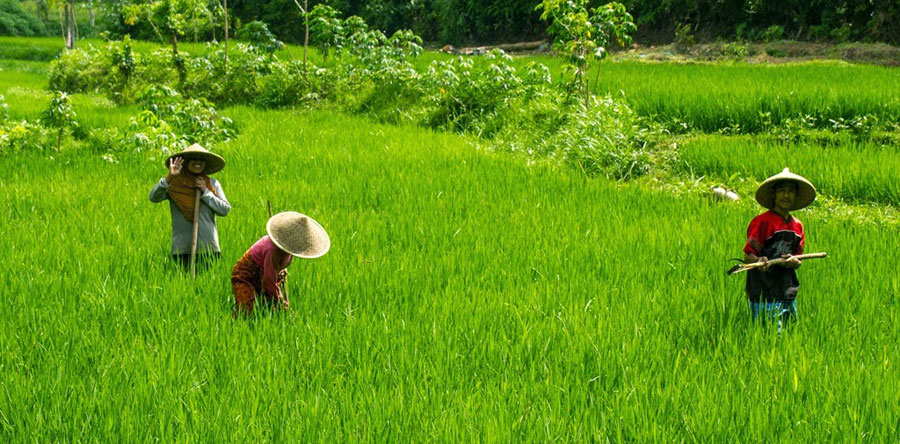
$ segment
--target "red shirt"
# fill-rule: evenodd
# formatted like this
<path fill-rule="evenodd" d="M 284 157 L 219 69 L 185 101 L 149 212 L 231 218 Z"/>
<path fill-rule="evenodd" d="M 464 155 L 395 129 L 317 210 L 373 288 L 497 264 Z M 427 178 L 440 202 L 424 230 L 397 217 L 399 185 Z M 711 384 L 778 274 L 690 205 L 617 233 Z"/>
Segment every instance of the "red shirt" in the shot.
<path fill-rule="evenodd" d="M 747 253 L 774 259 L 786 254 L 796 255 L 802 254 L 805 242 L 804 230 L 801 222 L 793 216 L 786 220 L 776 213 L 770 210 L 754 218 L 749 225 L 747 232 L 747 241 L 742 251 Z"/>
<path fill-rule="evenodd" d="M 749 226 L 747 233 L 747 241 L 744 247 L 743 252 L 774 259 L 781 257 L 786 254 L 797 255 L 802 253 L 805 241 L 803 225 L 796 218 L 790 217 L 786 220 L 772 210 L 754 217 Z M 750 302 L 756 302 L 791 301 L 795 299 L 799 288 L 799 282 L 794 269 L 779 267 L 772 267 L 768 271 L 750 270 L 747 274 L 746 291 Z"/>

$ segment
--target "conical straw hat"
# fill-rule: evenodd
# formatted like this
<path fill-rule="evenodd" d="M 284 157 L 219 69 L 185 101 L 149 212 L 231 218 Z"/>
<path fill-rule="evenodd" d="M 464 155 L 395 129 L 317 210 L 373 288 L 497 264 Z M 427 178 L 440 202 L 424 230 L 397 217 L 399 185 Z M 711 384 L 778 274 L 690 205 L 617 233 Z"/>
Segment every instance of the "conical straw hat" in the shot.
<path fill-rule="evenodd" d="M 282 212 L 271 217 L 267 223 L 266 230 L 270 238 L 276 246 L 294 256 L 311 259 L 322 256 L 330 250 L 330 239 L 327 233 L 319 223 L 305 215 L 295 212 Z"/>
<path fill-rule="evenodd" d="M 225 165 L 225 160 L 220 156 L 209 151 L 200 145 L 195 143 L 184 150 L 168 157 L 164 163 L 167 169 L 172 158 L 177 157 L 181 157 L 186 160 L 195 159 L 205 160 L 205 167 L 202 174 L 210 175 L 223 169 Z"/>
<path fill-rule="evenodd" d="M 812 203 L 816 197 L 816 189 L 808 180 L 801 176 L 791 172 L 786 167 L 782 172 L 768 178 L 760 185 L 755 194 L 756 201 L 766 208 L 771 209 L 775 207 L 775 187 L 777 183 L 783 180 L 789 180 L 797 183 L 797 194 L 793 206 L 789 209 L 792 211 L 804 208 Z"/>

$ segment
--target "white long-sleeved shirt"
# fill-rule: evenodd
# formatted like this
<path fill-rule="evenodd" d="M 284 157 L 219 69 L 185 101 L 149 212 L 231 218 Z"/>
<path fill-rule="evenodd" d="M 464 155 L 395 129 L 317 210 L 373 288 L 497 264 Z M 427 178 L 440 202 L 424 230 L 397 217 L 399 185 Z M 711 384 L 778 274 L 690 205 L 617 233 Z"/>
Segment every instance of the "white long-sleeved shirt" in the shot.
<path fill-rule="evenodd" d="M 210 181 L 215 193 L 208 189 L 204 189 L 200 199 L 197 252 L 199 253 L 220 252 L 216 221 L 216 215 L 225 217 L 230 211 L 231 207 L 218 181 L 210 177 Z M 169 199 L 172 224 L 172 235 L 171 254 L 190 254 L 193 234 L 193 224 L 187 220 L 177 206 L 169 197 L 168 191 L 169 185 L 165 178 L 161 178 L 151 191 L 149 197 L 150 202 L 158 203 Z"/>

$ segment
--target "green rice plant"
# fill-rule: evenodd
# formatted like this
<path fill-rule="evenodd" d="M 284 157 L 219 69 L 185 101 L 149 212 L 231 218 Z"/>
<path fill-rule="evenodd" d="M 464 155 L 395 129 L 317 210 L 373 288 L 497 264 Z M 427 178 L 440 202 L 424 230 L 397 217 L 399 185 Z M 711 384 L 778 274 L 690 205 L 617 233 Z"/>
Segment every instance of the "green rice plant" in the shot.
<path fill-rule="evenodd" d="M 146 192 L 165 172 L 160 162 L 140 156 L 101 157 L 87 150 L 65 150 L 55 159 L 23 153 L 0 157 L 0 213 L 6 222 L 0 236 L 0 282 L 4 283 L 5 309 L 0 312 L 0 441 L 9 442 L 60 440 L 115 441 L 381 440 L 410 441 L 657 441 L 689 436 L 698 441 L 891 441 L 896 433 L 898 338 L 896 261 L 898 226 L 834 216 L 819 205 L 797 213 L 807 228 L 807 250 L 829 252 L 829 258 L 800 268 L 800 322 L 784 334 L 749 321 L 741 280 L 724 276 L 728 258 L 739 255 L 748 221 L 760 211 L 751 201 L 728 206 L 645 187 L 641 182 L 618 183 L 587 179 L 582 171 L 476 149 L 477 139 L 408 126 L 388 126 L 332 112 L 274 111 L 235 106 L 225 113 L 243 126 L 240 136 L 216 148 L 229 162 L 218 175 L 235 209 L 219 222 L 223 257 L 193 281 L 168 259 L 168 211 L 147 201 Z M 322 222 L 333 238 L 332 252 L 317 261 L 296 261 L 291 267 L 291 311 L 261 314 L 248 322 L 231 319 L 230 267 L 265 231 L 266 199 L 278 210 L 300 210 Z M 113 126 L 132 111 L 112 107 L 98 95 L 75 95 L 82 121 Z M 26 102 L 3 76 L 0 85 L 14 115 Z M 546 113 L 533 113 L 552 129 L 554 97 L 534 97 Z M 862 156 L 833 158 L 849 171 L 871 167 Z M 710 145 L 697 155 L 749 156 Z M 115 184 L 115 193 L 104 193 L 102 184 Z M 682 156 L 692 149 L 690 141 L 681 144 Z"/>
<path fill-rule="evenodd" d="M 168 260 L 168 212 L 147 202 L 146 191 L 165 171 L 160 163 L 124 156 L 117 165 L 85 152 L 65 149 L 57 161 L 30 155 L 0 158 L 0 170 L 17 172 L 0 178 L 0 212 L 7 222 L 0 237 L 0 275 L 6 297 L 0 328 L 0 437 L 9 442 L 77 439 L 101 441 L 393 440 L 402 441 L 649 441 L 688 436 L 700 441 L 893 440 L 897 395 L 897 281 L 892 278 L 897 227 L 827 218 L 816 208 L 798 214 L 808 228 L 808 249 L 829 251 L 829 259 L 801 267 L 800 322 L 780 338 L 773 329 L 749 322 L 740 279 L 726 278 L 727 259 L 741 251 L 746 224 L 758 210 L 749 206 L 727 206 L 650 190 L 637 183 L 620 184 L 588 179 L 579 171 L 476 150 L 471 139 L 414 127 L 377 125 L 363 119 L 325 112 L 268 111 L 239 107 L 228 112 L 245 126 L 241 136 L 219 148 L 229 165 L 218 175 L 235 209 L 218 223 L 224 257 L 193 281 Z M 267 198 L 276 210 L 300 210 L 322 222 L 333 238 L 332 252 L 318 261 L 296 261 L 291 267 L 291 311 L 262 314 L 249 322 L 232 320 L 228 278 L 232 264 L 264 233 Z M 98 184 L 117 184 L 116 199 L 97 192 Z"/>
<path fill-rule="evenodd" d="M 42 61 L 47 62 L 59 56 L 63 48 L 63 41 L 59 38 L 55 38 L 45 37 L 41 38 L 35 37 L 26 38 L 6 36 L 0 36 L 0 59 L 38 61 Z"/>
<path fill-rule="evenodd" d="M 767 137 L 753 136 L 732 137 L 712 136 L 700 136 L 685 141 L 679 145 L 680 171 L 698 176 L 703 175 L 726 178 L 736 174 L 757 183 L 786 167 L 810 179 L 821 193 L 830 197 L 857 203 L 873 202 L 881 204 L 900 205 L 900 176 L 897 171 L 897 151 L 895 147 L 846 139 L 840 144 L 827 146 L 811 142 L 785 143 Z"/>
<path fill-rule="evenodd" d="M 602 77 L 599 91 L 622 97 L 640 114 L 665 123 L 677 120 L 696 130 L 710 132 L 736 125 L 744 132 L 758 132 L 766 129 L 760 113 L 767 114 L 769 124 L 779 125 L 787 119 L 813 115 L 823 127 L 832 119 L 850 119 L 866 115 L 876 116 L 884 122 L 896 122 L 900 113 L 900 73 L 890 68 L 823 62 L 777 65 L 670 64 L 631 62 L 608 63 L 603 69 L 609 74 Z"/>

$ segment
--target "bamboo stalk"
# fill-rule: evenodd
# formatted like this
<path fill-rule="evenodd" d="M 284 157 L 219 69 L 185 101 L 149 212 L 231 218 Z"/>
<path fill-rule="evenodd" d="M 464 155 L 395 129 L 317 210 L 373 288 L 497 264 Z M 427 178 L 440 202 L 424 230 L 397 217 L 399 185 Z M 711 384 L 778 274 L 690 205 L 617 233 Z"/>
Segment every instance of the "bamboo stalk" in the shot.
<path fill-rule="evenodd" d="M 190 266 L 191 268 L 192 277 L 196 278 L 196 253 L 198 237 L 199 221 L 199 216 L 200 200 L 201 192 L 198 188 L 195 193 L 195 201 L 193 223 L 193 234 L 192 238 Z"/>
<path fill-rule="evenodd" d="M 763 262 L 758 262 L 747 264 L 740 264 L 736 265 L 727 271 L 727 275 L 731 275 L 768 265 L 778 265 L 789 261 L 785 258 L 777 258 Z M 791 256 L 800 260 L 823 258 L 827 256 L 827 253 L 823 252 L 811 253 Z"/>

